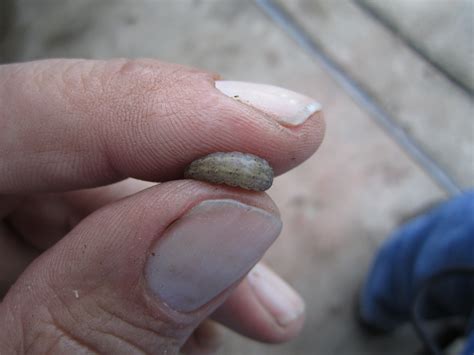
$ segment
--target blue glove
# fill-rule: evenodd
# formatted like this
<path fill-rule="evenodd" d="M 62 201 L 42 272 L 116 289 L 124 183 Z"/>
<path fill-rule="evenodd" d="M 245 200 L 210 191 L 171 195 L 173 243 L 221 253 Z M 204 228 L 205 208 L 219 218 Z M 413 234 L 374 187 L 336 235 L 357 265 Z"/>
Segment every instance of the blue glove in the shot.
<path fill-rule="evenodd" d="M 450 316 L 472 316 L 474 309 L 474 191 L 469 191 L 443 204 L 399 228 L 380 249 L 374 261 L 361 294 L 360 303 L 360 316 L 364 322 L 378 329 L 389 331 L 411 318 L 411 311 L 420 289 L 424 286 L 423 297 L 419 310 L 424 319 L 437 319 Z M 474 354 L 474 340 L 470 339 L 467 346 L 471 349 L 466 354 Z M 474 319 L 470 323 L 471 338 L 474 337 Z"/>

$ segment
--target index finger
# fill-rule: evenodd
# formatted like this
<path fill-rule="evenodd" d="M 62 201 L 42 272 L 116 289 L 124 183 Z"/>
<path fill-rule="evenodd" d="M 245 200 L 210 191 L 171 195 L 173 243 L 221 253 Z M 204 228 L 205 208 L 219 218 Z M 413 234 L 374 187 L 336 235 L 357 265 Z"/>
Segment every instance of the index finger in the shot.
<path fill-rule="evenodd" d="M 247 83 L 219 81 L 210 73 L 153 60 L 124 60 L 102 61 L 74 60 L 48 60 L 26 63 L 0 66 L 0 193 L 62 191 L 104 185 L 129 177 L 152 181 L 163 181 L 180 178 L 186 166 L 196 158 L 217 151 L 237 151 L 255 154 L 269 161 L 277 175 L 292 168 L 311 156 L 320 144 L 324 133 L 324 124 L 318 104 L 305 96 L 277 87 Z"/>

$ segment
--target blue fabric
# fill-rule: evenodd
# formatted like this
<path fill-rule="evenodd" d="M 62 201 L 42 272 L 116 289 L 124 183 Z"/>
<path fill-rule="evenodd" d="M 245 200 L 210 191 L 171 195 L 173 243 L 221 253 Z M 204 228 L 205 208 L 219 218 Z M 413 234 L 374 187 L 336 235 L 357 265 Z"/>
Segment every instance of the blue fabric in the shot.
<path fill-rule="evenodd" d="M 473 330 L 470 334 L 466 344 L 463 352 L 462 355 L 474 355 L 474 332 Z"/>
<path fill-rule="evenodd" d="M 420 286 L 429 278 L 444 270 L 455 268 L 474 268 L 474 191 L 468 191 L 404 225 L 396 231 L 392 235 L 381 248 L 376 256 L 363 288 L 360 300 L 360 314 L 364 320 L 380 329 L 391 330 L 410 319 L 410 313 L 414 298 Z M 474 277 L 466 275 L 454 275 L 437 282 L 434 286 L 429 288 L 423 303 L 422 314 L 424 318 L 433 319 L 456 315 L 469 317 L 474 308 Z M 467 347 L 471 346 L 471 350 L 465 350 L 470 354 L 474 354 L 474 322 L 470 322 L 473 332 Z"/>

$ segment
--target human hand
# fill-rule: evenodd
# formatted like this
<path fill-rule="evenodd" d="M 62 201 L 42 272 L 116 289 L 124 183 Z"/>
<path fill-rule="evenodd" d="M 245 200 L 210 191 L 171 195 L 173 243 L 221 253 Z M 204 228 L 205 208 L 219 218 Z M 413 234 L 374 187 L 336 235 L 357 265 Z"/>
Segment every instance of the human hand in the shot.
<path fill-rule="evenodd" d="M 186 166 L 194 159 L 216 151 L 238 151 L 252 153 L 266 159 L 278 175 L 294 167 L 314 153 L 323 138 L 324 125 L 321 115 L 308 106 L 312 101 L 295 93 L 241 83 L 219 81 L 215 89 L 216 77 L 209 73 L 152 60 L 87 61 L 83 60 L 49 60 L 0 66 L 0 289 L 4 297 L 0 306 L 0 353 L 178 353 L 208 353 L 215 345 L 214 320 L 244 335 L 266 342 L 286 341 L 297 334 L 303 324 L 303 302 L 293 290 L 262 264 L 246 275 L 280 233 L 281 224 L 277 208 L 266 194 L 180 179 Z M 139 180 L 163 182 L 157 185 Z"/>

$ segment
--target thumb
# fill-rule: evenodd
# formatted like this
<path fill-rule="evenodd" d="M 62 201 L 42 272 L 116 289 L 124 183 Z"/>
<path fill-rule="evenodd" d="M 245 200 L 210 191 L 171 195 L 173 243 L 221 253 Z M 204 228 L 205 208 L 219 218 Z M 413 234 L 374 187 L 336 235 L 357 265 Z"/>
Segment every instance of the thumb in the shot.
<path fill-rule="evenodd" d="M 0 306 L 0 348 L 2 353 L 68 353 L 73 352 L 118 353 L 177 353 L 196 327 L 217 307 L 223 303 L 234 287 L 261 257 L 280 232 L 281 224 L 276 208 L 267 195 L 222 187 L 216 188 L 203 183 L 187 181 L 179 181 L 159 185 L 107 206 L 90 215 L 57 244 L 35 260 L 10 290 Z"/>

